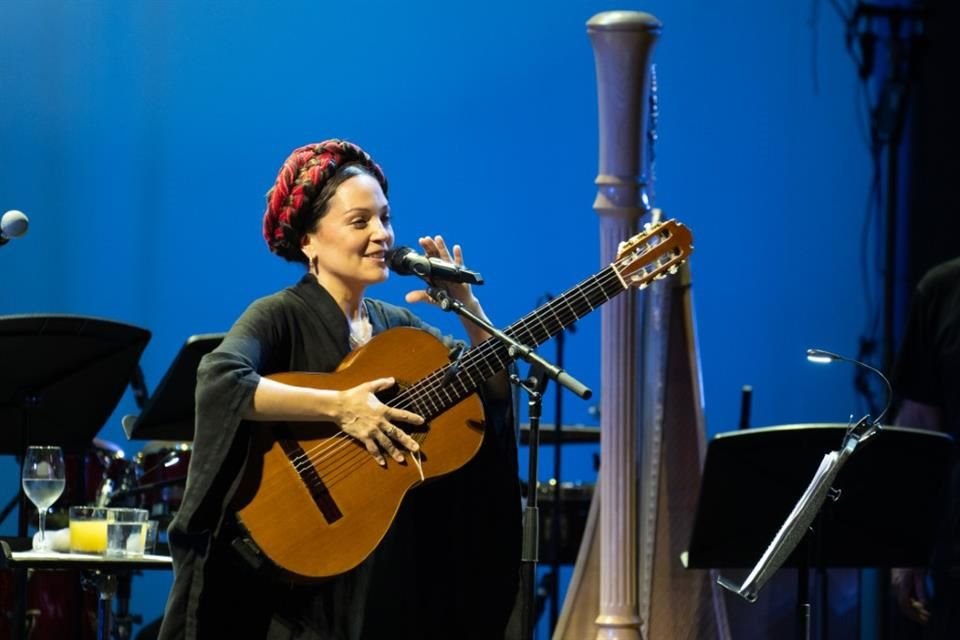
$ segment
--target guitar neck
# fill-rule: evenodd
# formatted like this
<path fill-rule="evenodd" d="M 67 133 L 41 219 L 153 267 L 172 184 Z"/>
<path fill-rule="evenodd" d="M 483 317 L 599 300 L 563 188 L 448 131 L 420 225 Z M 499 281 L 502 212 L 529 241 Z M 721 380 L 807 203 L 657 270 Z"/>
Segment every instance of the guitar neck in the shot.
<path fill-rule="evenodd" d="M 509 354 L 507 346 L 497 338 L 492 337 L 469 349 L 455 362 L 445 366 L 405 390 L 391 403 L 424 416 L 428 421 L 474 392 L 483 382 L 508 366 L 514 358 Z M 611 265 L 538 308 L 505 329 L 504 333 L 520 344 L 533 347 L 538 346 L 628 288 Z"/>
<path fill-rule="evenodd" d="M 504 333 L 518 343 L 531 347 L 538 346 L 564 329 L 630 287 L 645 287 L 651 282 L 674 272 L 692 250 L 692 239 L 688 229 L 673 219 L 659 224 L 646 226 L 645 231 L 622 243 L 616 260 L 609 266 L 543 305 L 507 328 Z M 476 390 L 483 382 L 508 366 L 513 359 L 506 345 L 494 336 L 466 351 L 458 360 L 445 366 L 405 389 L 391 401 L 391 405 L 413 411 L 429 420 L 445 411 Z"/>

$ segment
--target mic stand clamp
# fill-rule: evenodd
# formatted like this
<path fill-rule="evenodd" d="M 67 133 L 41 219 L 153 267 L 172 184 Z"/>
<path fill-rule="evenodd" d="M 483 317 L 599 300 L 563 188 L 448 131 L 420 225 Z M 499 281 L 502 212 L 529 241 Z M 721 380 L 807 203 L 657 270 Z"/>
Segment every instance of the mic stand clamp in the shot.
<path fill-rule="evenodd" d="M 453 298 L 444 289 L 431 285 L 427 287 L 427 292 L 443 311 L 453 311 L 477 325 L 505 344 L 512 359 L 522 358 L 531 365 L 527 378 L 523 380 L 513 373 L 509 380 L 528 393 L 528 413 L 529 421 L 527 498 L 523 518 L 522 570 L 521 581 L 525 601 L 521 611 L 522 637 L 526 640 L 533 640 L 536 619 L 536 569 L 539 558 L 539 522 L 537 485 L 538 471 L 539 427 L 543 393 L 549 379 L 553 379 L 580 397 L 586 399 L 592 395 L 592 391 L 562 369 L 548 362 L 527 346 L 519 343 L 464 307 L 461 302 Z"/>

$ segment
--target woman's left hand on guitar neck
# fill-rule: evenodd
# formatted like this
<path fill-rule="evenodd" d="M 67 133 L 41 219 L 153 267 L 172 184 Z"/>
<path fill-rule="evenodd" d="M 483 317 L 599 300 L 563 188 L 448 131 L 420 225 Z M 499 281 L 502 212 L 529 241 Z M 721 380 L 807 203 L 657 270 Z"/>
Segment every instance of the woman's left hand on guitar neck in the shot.
<path fill-rule="evenodd" d="M 426 256 L 436 258 L 462 266 L 464 262 L 462 249 L 460 245 L 454 244 L 451 252 L 441 235 L 423 237 L 419 239 L 419 243 Z M 478 300 L 473 294 L 469 284 L 446 282 L 441 285 L 451 297 L 459 301 L 470 311 L 490 323 Z M 467 319 L 461 318 L 471 344 L 477 344 L 490 337 L 490 334 Z M 424 302 L 435 303 L 426 290 L 417 290 L 407 293 L 405 298 L 408 303 Z"/>
<path fill-rule="evenodd" d="M 418 241 L 426 256 L 438 258 L 462 266 L 464 261 L 461 245 L 453 244 L 452 254 L 442 236 L 438 235 L 433 237 L 422 237 Z M 490 324 L 493 324 L 487 317 L 478 300 L 473 294 L 469 284 L 447 282 L 442 285 L 449 295 L 459 301 L 470 311 Z M 495 398 L 509 398 L 511 393 L 508 373 L 504 369 L 486 382 L 488 397 Z M 475 345 L 491 337 L 489 333 L 466 318 L 460 317 L 471 344 Z M 405 298 L 408 303 L 425 302 L 436 304 L 425 290 L 417 290 L 407 293 Z"/>

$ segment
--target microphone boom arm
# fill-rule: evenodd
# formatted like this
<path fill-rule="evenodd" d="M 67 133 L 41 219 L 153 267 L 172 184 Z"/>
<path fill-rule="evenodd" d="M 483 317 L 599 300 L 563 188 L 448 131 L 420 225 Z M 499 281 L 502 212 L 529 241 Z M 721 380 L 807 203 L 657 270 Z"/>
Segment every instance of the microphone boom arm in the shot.
<path fill-rule="evenodd" d="M 465 318 L 482 328 L 507 346 L 510 357 L 515 359 L 520 358 L 532 365 L 540 367 L 545 375 L 583 399 L 589 399 L 592 394 L 591 389 L 559 367 L 545 360 L 529 347 L 518 342 L 469 310 L 458 300 L 451 297 L 444 289 L 434 286 L 429 286 L 426 291 L 444 311 L 452 311 Z"/>

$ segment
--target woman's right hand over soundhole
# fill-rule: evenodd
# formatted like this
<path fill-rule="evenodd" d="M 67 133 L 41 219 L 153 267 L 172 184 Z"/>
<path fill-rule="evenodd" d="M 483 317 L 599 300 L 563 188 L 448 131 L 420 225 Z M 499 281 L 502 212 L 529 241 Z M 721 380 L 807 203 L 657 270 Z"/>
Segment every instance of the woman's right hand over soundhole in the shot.
<path fill-rule="evenodd" d="M 391 388 L 395 383 L 394 378 L 380 378 L 341 392 L 341 404 L 337 417 L 337 422 L 343 431 L 361 442 L 381 467 L 387 465 L 382 452 L 385 452 L 398 462 L 404 462 L 404 457 L 398 445 L 413 453 L 419 449 L 419 444 L 394 422 L 402 422 L 415 425 L 424 424 L 424 418 L 412 412 L 387 406 L 377 398 L 376 393 Z"/>

